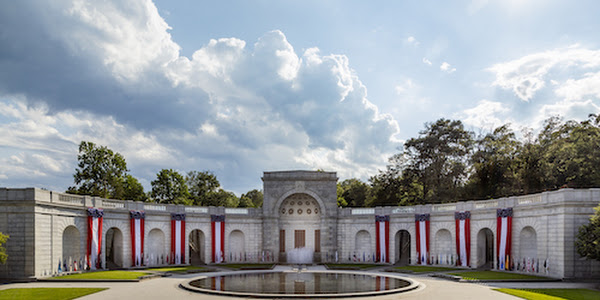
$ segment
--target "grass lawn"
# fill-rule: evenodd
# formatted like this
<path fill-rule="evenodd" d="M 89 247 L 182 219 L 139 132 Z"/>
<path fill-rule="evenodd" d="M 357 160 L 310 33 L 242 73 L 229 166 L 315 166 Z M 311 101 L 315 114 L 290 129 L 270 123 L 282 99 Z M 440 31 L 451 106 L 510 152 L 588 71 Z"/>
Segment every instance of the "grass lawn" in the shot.
<path fill-rule="evenodd" d="M 394 270 L 409 271 L 416 273 L 434 272 L 453 271 L 458 270 L 462 270 L 459 268 L 446 267 L 428 266 L 400 266 L 402 267 L 397 267 L 393 268 Z"/>
<path fill-rule="evenodd" d="M 537 300 L 545 299 L 543 300 L 569 299 L 576 300 L 600 299 L 600 292 L 598 291 L 586 289 L 494 289 L 498 291 L 526 299 Z"/>
<path fill-rule="evenodd" d="M 274 265 L 270 263 L 250 263 L 246 264 L 240 263 L 238 264 L 232 263 L 228 264 L 219 264 L 214 266 L 236 269 L 243 269 L 241 268 L 248 269 L 271 269 Z"/>
<path fill-rule="evenodd" d="M 348 268 L 355 269 L 355 268 L 364 269 L 378 267 L 384 266 L 385 265 L 373 264 L 326 264 L 326 266 L 330 269 L 350 269 Z"/>
<path fill-rule="evenodd" d="M 106 288 L 15 288 L 13 289 L 0 290 L 0 299 L 32 299 L 41 300 L 45 299 L 60 300 L 74 299 L 108 289 Z"/>
<path fill-rule="evenodd" d="M 167 272 L 186 273 L 189 271 L 197 271 L 212 270 L 212 269 L 204 267 L 196 266 L 184 266 L 182 267 L 171 267 L 151 268 L 147 269 L 147 271 Z"/>
<path fill-rule="evenodd" d="M 114 280 L 132 280 L 147 275 L 151 274 L 146 272 L 128 271 L 123 271 L 115 270 L 113 271 L 104 271 L 81 273 L 55 277 L 49 278 L 55 280 L 73 280 L 71 279 L 81 280 L 94 279 L 99 280 L 103 279 Z"/>
<path fill-rule="evenodd" d="M 549 278 L 545 277 L 530 275 L 514 273 L 503 272 L 489 271 L 467 271 L 469 272 L 451 273 L 448 274 L 458 276 L 466 280 L 544 280 Z"/>

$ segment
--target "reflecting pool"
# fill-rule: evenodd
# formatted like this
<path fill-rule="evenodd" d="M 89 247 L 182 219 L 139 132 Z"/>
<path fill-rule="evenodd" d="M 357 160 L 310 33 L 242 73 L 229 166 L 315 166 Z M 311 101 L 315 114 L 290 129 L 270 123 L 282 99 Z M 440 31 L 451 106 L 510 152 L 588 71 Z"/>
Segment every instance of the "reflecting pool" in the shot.
<path fill-rule="evenodd" d="M 210 292 L 219 294 L 240 295 L 262 295 L 269 296 L 280 295 L 284 297 L 288 295 L 295 297 L 302 295 L 304 297 L 312 295 L 316 297 L 321 297 L 382 294 L 409 290 L 416 287 L 415 283 L 409 280 L 396 277 L 365 273 L 337 272 L 291 272 L 234 273 L 221 276 L 205 277 L 193 280 L 188 283 L 194 290 L 202 292 Z"/>

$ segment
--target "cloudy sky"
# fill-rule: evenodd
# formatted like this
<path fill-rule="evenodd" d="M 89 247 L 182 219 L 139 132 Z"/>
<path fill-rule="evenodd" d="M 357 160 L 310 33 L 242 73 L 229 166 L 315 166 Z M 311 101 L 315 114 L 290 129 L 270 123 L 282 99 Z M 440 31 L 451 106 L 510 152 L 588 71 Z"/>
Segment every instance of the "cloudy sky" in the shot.
<path fill-rule="evenodd" d="M 365 180 L 385 166 L 387 158 L 400 149 L 404 140 L 417 136 L 424 123 L 442 118 L 461 119 L 473 132 L 486 132 L 509 121 L 516 132 L 524 128 L 538 129 L 545 118 L 558 114 L 567 119 L 585 119 L 589 113 L 600 113 L 600 22 L 597 16 L 600 6 L 597 1 L 510 0 L 436 1 L 350 1 L 346 0 L 260 1 L 227 1 L 115 0 L 99 1 L 57 0 L 47 1 L 0 1 L 0 187 L 40 187 L 61 191 L 72 185 L 79 142 L 85 140 L 104 145 L 125 155 L 130 170 L 148 189 L 158 170 L 169 167 L 184 173 L 191 170 L 212 170 L 226 188 L 239 194 L 261 186 L 262 171 L 300 169 L 337 171 L 341 179 L 356 177 Z"/>

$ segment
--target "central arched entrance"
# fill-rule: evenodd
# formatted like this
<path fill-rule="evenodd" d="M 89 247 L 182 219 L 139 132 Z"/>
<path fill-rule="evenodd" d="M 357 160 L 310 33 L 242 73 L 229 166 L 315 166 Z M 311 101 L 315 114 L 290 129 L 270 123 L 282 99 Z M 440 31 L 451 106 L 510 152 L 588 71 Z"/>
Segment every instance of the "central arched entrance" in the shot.
<path fill-rule="evenodd" d="M 115 227 L 111 227 L 106 233 L 105 254 L 106 252 L 106 269 L 117 269 L 123 267 L 123 236 L 120 230 Z"/>
<path fill-rule="evenodd" d="M 296 255 L 312 257 L 312 261 L 319 261 L 321 256 L 321 232 L 320 227 L 322 211 L 317 201 L 311 196 L 307 194 L 299 193 L 288 196 L 282 203 L 279 209 L 280 220 L 279 223 L 279 237 L 280 241 L 279 250 L 279 261 L 283 262 L 287 262 Z"/>
<path fill-rule="evenodd" d="M 411 246 L 410 233 L 406 230 L 401 230 L 396 233 L 395 238 L 395 243 L 396 247 L 395 254 L 395 260 L 396 264 L 402 266 L 410 264 Z"/>
<path fill-rule="evenodd" d="M 200 230 L 197 229 L 192 231 L 189 235 L 189 247 L 190 265 L 202 265 L 206 263 L 205 258 L 205 238 L 204 233 Z"/>
<path fill-rule="evenodd" d="M 494 264 L 494 235 L 492 231 L 488 228 L 483 228 L 478 232 L 477 239 L 477 257 L 478 259 L 477 264 L 477 268 L 486 269 L 492 269 Z"/>

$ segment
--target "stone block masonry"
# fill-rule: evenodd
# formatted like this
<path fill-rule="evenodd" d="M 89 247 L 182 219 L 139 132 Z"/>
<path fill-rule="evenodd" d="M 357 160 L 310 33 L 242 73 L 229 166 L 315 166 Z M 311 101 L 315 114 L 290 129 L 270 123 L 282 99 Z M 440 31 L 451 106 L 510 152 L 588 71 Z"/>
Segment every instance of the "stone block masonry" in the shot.
<path fill-rule="evenodd" d="M 465 201 L 435 205 L 422 205 L 407 207 L 338 208 L 336 191 L 337 177 L 336 172 L 302 171 L 264 172 L 262 179 L 264 195 L 263 208 L 196 207 L 113 200 L 87 196 L 72 195 L 32 188 L 20 189 L 0 188 L 0 232 L 9 234 L 10 238 L 6 246 L 9 257 L 7 264 L 0 266 L 0 279 L 40 278 L 57 274 L 60 261 L 62 271 L 81 267 L 87 248 L 88 222 L 87 207 L 103 209 L 101 268 L 129 268 L 133 265 L 129 211 L 145 211 L 144 248 L 144 265 L 149 266 L 170 265 L 171 214 L 186 214 L 183 265 L 204 263 L 213 265 L 213 238 L 211 228 L 211 215 L 225 216 L 223 262 L 272 262 L 285 263 L 295 248 L 305 248 L 304 252 L 313 253 L 313 262 L 339 262 L 372 263 L 376 255 L 377 239 L 385 238 L 388 244 L 389 264 L 415 264 L 417 260 L 415 214 L 429 214 L 430 227 L 428 259 L 430 264 L 443 265 L 456 264 L 457 255 L 456 244 L 455 211 L 470 211 L 470 268 L 498 268 L 497 253 L 497 208 L 512 208 L 512 249 L 510 254 L 515 266 L 513 271 L 560 278 L 600 278 L 600 263 L 582 258 L 576 253 L 574 244 L 578 228 L 588 222 L 600 200 L 600 189 L 566 189 L 523 196 L 480 201 Z M 389 216 L 389 236 L 376 236 L 375 216 Z"/>

